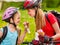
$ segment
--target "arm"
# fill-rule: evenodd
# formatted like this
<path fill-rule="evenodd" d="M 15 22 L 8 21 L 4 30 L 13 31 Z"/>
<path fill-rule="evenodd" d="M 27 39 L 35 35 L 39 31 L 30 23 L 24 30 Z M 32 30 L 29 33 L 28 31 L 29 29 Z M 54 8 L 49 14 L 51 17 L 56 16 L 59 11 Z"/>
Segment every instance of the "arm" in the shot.
<path fill-rule="evenodd" d="M 60 38 L 60 31 L 58 23 L 55 16 L 50 13 L 49 12 L 48 16 L 50 23 L 52 26 L 56 34 L 53 36 L 52 37 L 53 39 L 51 40 L 56 40 Z M 49 41 L 49 36 L 48 39 Z M 47 38 L 46 39 L 47 41 Z"/>
<path fill-rule="evenodd" d="M 53 40 L 55 40 L 59 38 L 60 38 L 60 31 L 58 23 L 56 18 L 53 14 L 49 13 L 48 15 L 50 15 L 48 17 L 51 24 L 56 34 L 57 35 L 52 36 Z"/>
<path fill-rule="evenodd" d="M 22 43 L 27 32 L 27 30 L 29 27 L 29 23 L 28 22 L 24 22 L 24 25 L 25 29 L 23 33 L 18 37 L 18 44 L 21 44 Z"/>
<path fill-rule="evenodd" d="M 45 35 L 44 37 L 42 36 L 39 36 L 39 40 L 42 42 L 46 42 L 54 40 L 52 41 L 54 41 L 60 38 L 60 30 L 57 22 L 56 21 L 53 25 L 52 23 L 52 27 L 54 28 L 56 34 L 54 36 L 50 37 Z M 42 34 L 40 30 L 40 35 Z"/>
<path fill-rule="evenodd" d="M 60 30 L 57 22 L 56 22 L 53 24 L 52 25 L 56 33 L 56 35 L 52 36 L 53 40 L 55 40 L 59 38 L 60 38 Z"/>
<path fill-rule="evenodd" d="M 26 29 L 18 38 L 18 45 L 20 45 L 23 41 L 27 31 Z"/>

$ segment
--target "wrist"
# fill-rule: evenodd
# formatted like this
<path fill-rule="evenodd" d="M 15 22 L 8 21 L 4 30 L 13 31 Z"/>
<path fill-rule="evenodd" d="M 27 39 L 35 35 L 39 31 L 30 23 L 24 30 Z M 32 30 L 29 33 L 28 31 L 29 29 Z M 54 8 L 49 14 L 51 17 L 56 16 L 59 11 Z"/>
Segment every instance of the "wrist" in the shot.
<path fill-rule="evenodd" d="M 53 38 L 52 37 L 44 36 L 44 42 L 48 42 L 53 40 Z"/>
<path fill-rule="evenodd" d="M 25 28 L 24 33 L 27 33 L 27 30 Z"/>
<path fill-rule="evenodd" d="M 52 36 L 50 39 L 49 37 L 49 41 L 52 41 L 53 40 Z"/>

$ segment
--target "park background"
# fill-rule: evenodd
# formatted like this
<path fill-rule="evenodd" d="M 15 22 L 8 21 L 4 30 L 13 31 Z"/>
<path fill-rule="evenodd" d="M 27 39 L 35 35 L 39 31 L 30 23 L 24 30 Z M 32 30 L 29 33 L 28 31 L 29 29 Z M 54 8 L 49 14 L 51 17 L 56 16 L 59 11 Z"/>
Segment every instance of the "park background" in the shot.
<path fill-rule="evenodd" d="M 23 34 L 24 28 L 23 23 L 24 21 L 28 21 L 30 25 L 30 29 L 31 33 L 29 34 L 27 33 L 24 39 L 25 42 L 30 42 L 34 39 L 35 35 L 35 31 L 36 27 L 35 28 L 35 24 L 34 20 L 35 22 L 34 18 L 32 18 L 28 15 L 27 10 L 23 9 L 24 0 L 0 0 L 0 28 L 5 27 L 3 26 L 7 25 L 7 23 L 3 21 L 2 20 L 2 16 L 5 9 L 11 6 L 13 6 L 17 8 L 19 8 L 19 10 L 21 13 L 21 20 L 19 26 L 21 29 Z M 42 3 L 42 10 L 47 10 L 47 11 L 51 10 L 55 10 L 59 12 L 60 12 L 60 0 L 43 0 Z M 21 45 L 23 45 L 22 43 Z"/>

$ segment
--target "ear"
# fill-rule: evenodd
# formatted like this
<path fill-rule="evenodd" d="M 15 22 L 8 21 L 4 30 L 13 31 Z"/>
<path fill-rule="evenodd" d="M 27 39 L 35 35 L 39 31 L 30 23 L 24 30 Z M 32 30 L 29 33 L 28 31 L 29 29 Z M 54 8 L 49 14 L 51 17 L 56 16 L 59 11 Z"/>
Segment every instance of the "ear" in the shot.
<path fill-rule="evenodd" d="M 11 18 L 10 17 L 10 22 L 13 23 L 13 19 Z"/>

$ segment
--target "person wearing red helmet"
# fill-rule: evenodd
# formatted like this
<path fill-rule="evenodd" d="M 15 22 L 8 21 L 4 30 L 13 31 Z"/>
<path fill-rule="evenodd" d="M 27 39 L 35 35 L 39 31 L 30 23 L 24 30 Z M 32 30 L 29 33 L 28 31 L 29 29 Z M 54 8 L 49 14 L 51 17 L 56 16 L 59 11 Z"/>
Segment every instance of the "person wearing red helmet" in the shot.
<path fill-rule="evenodd" d="M 36 38 L 35 39 L 36 39 L 35 41 L 33 41 L 34 45 L 40 45 L 38 44 L 39 42 L 38 41 L 41 41 L 41 42 L 48 42 L 48 41 L 52 41 L 52 40 L 54 41 L 57 40 L 58 38 L 60 38 L 60 29 L 59 29 L 59 26 L 56 17 L 52 13 L 48 12 L 48 17 L 50 21 L 50 24 L 49 21 L 47 19 L 44 13 L 43 10 L 40 9 L 41 8 L 41 2 L 42 2 L 42 0 L 27 0 L 24 2 L 24 8 L 27 9 L 28 13 L 30 16 L 35 18 L 35 23 L 36 23 Z M 54 34 L 55 32 L 56 34 Z M 36 44 L 35 42 L 37 42 Z M 38 40 L 36 41 L 36 40 Z M 60 44 L 59 45 L 60 45 Z"/>

